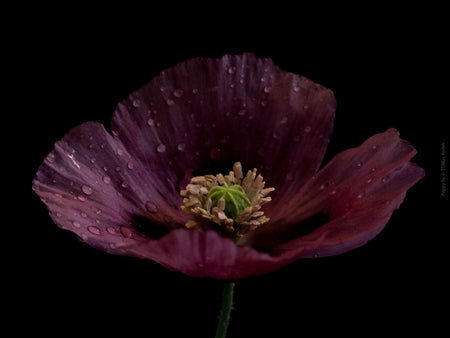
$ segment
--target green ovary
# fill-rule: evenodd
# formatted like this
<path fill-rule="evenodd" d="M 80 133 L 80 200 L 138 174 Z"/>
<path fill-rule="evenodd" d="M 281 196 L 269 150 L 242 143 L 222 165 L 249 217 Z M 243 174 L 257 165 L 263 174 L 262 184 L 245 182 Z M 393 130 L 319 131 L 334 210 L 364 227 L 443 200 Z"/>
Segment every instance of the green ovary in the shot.
<path fill-rule="evenodd" d="M 227 217 L 232 219 L 238 223 L 239 217 L 243 210 L 251 205 L 243 189 L 240 185 L 234 185 L 230 186 L 226 184 L 222 186 L 218 186 L 214 187 L 210 190 L 208 194 L 207 199 L 211 199 L 212 203 L 211 208 L 217 207 L 218 203 L 220 199 L 225 199 L 225 208 L 224 212 Z"/>

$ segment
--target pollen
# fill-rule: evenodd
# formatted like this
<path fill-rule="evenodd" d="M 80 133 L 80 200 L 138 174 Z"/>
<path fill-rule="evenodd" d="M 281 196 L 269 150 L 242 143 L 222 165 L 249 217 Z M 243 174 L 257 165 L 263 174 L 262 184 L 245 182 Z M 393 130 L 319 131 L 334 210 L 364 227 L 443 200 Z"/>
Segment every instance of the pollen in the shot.
<path fill-rule="evenodd" d="M 238 239 L 250 231 L 254 230 L 269 220 L 261 209 L 263 205 L 271 201 L 269 193 L 275 190 L 274 188 L 265 188 L 265 183 L 262 176 L 257 174 L 257 168 L 250 170 L 244 178 L 241 162 L 236 162 L 228 175 L 218 174 L 193 177 L 190 182 L 180 194 L 184 199 L 181 208 L 187 214 L 192 215 L 193 219 L 186 223 L 187 228 L 201 231 L 214 230 L 233 238 Z"/>

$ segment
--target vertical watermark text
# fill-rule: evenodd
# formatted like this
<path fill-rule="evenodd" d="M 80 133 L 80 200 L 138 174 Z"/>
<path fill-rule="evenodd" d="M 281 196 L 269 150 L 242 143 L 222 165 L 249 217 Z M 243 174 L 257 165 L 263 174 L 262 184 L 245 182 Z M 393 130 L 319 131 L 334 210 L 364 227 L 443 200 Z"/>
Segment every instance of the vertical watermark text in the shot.
<path fill-rule="evenodd" d="M 441 157 L 440 168 L 440 172 L 441 192 L 441 196 L 444 197 L 447 195 L 447 173 L 446 152 L 446 143 L 442 142 L 440 146 L 440 153 Z"/>

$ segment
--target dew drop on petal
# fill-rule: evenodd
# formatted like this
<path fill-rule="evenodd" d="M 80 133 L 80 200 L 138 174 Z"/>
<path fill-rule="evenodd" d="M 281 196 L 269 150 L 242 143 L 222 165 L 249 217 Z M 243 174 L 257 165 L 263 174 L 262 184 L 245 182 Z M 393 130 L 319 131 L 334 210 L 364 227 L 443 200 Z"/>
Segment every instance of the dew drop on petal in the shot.
<path fill-rule="evenodd" d="M 86 197 L 82 196 L 83 195 L 78 195 L 77 198 L 78 200 L 83 202 L 86 201 Z"/>
<path fill-rule="evenodd" d="M 155 203 L 151 201 L 147 201 L 145 205 L 146 210 L 151 213 L 156 213 L 158 212 L 158 208 L 156 204 Z"/>
<path fill-rule="evenodd" d="M 134 168 L 134 164 L 132 162 L 128 162 L 127 167 L 129 170 L 133 170 Z"/>
<path fill-rule="evenodd" d="M 166 150 L 166 146 L 163 144 L 159 144 L 156 149 L 158 153 L 159 152 L 160 153 L 164 153 Z"/>
<path fill-rule="evenodd" d="M 89 232 L 96 235 L 100 235 L 101 234 L 101 230 L 98 227 L 94 226 L 90 226 L 87 228 Z"/>
<path fill-rule="evenodd" d="M 75 228 L 80 228 L 81 226 L 81 224 L 79 222 L 75 221 L 72 222 L 72 223 Z"/>
<path fill-rule="evenodd" d="M 91 195 L 93 193 L 93 189 L 90 186 L 86 185 L 82 185 L 81 189 L 83 193 L 87 195 Z"/>
<path fill-rule="evenodd" d="M 265 86 L 264 88 L 264 92 L 266 93 L 270 93 L 272 90 L 273 89 L 269 86 Z"/>
<path fill-rule="evenodd" d="M 125 226 L 122 226 L 120 229 L 120 231 L 123 237 L 127 238 L 131 238 L 133 237 L 133 233 L 131 229 Z"/>
<path fill-rule="evenodd" d="M 147 125 L 152 127 L 155 126 L 155 121 L 151 118 L 150 117 L 147 121 Z"/>
<path fill-rule="evenodd" d="M 221 153 L 221 149 L 219 147 L 215 147 L 210 150 L 210 154 L 209 154 L 211 159 L 213 160 L 217 160 L 220 159 Z"/>
<path fill-rule="evenodd" d="M 55 159 L 55 155 L 52 151 L 52 153 L 49 153 L 47 157 L 47 159 L 50 163 L 54 163 Z"/>
<path fill-rule="evenodd" d="M 134 99 L 132 102 L 133 107 L 137 108 L 141 106 L 141 104 L 139 100 L 138 99 Z"/>
<path fill-rule="evenodd" d="M 186 145 L 183 143 L 181 143 L 177 145 L 177 146 L 178 151 L 182 151 L 181 152 L 185 151 Z"/>
<path fill-rule="evenodd" d="M 363 164 L 362 161 L 358 161 L 356 165 L 359 169 L 362 165 Z"/>
<path fill-rule="evenodd" d="M 170 106 L 174 106 L 175 102 L 173 99 L 168 98 L 166 101 L 167 106 L 172 107 Z"/>
<path fill-rule="evenodd" d="M 184 92 L 182 89 L 175 89 L 173 93 L 174 96 L 178 98 L 181 98 Z"/>
<path fill-rule="evenodd" d="M 311 128 L 312 130 L 311 126 L 307 126 L 304 128 L 304 132 L 307 133 L 311 132 Z"/>
<path fill-rule="evenodd" d="M 294 92 L 298 93 L 299 91 L 300 93 L 300 87 L 298 86 L 294 86 L 293 88 Z"/>
<path fill-rule="evenodd" d="M 110 234 L 114 235 L 118 233 L 117 232 L 115 228 L 110 226 L 109 225 L 106 229 L 106 231 Z"/>

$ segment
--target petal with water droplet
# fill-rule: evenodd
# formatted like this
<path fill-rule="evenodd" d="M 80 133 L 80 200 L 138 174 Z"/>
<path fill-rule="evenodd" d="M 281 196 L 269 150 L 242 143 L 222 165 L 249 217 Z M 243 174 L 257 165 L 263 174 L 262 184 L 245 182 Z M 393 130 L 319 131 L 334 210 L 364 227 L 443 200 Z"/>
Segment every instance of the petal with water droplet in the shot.
<path fill-rule="evenodd" d="M 248 242 L 258 246 L 267 246 L 273 245 L 277 253 L 297 247 L 303 247 L 323 237 L 323 241 L 315 252 L 323 256 L 339 254 L 362 245 L 381 231 L 388 221 L 393 211 L 399 207 L 408 189 L 424 176 L 424 171 L 409 161 L 417 152 L 407 141 L 402 140 L 396 130 L 390 129 L 384 133 L 376 134 L 358 147 L 341 152 L 337 155 L 306 184 L 299 190 L 291 195 L 291 201 L 279 210 L 267 208 L 265 212 L 271 219 L 271 228 L 262 228 L 254 232 Z M 289 236 L 299 223 L 325 210 L 330 220 L 316 230 L 305 236 L 295 239 Z M 384 184 L 382 179 L 389 175 L 390 184 Z M 287 243 L 273 243 L 272 237 Z M 373 152 L 373 144 L 378 144 L 379 151 Z M 375 174 L 370 168 L 374 166 L 378 167 Z"/>

